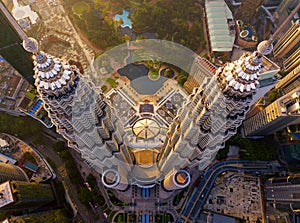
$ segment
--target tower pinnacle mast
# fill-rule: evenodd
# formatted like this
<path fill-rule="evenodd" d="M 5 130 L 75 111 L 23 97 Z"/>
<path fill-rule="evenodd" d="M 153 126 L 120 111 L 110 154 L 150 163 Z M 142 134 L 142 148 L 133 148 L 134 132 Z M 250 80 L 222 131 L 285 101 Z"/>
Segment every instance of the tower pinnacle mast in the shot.
<path fill-rule="evenodd" d="M 10 23 L 16 31 L 20 37 L 23 41 L 23 46 L 25 50 L 34 54 L 36 54 L 38 51 L 38 44 L 36 40 L 32 38 L 27 36 L 27 35 L 22 29 L 14 18 L 1 1 L 0 2 L 0 9 L 6 17 Z"/>

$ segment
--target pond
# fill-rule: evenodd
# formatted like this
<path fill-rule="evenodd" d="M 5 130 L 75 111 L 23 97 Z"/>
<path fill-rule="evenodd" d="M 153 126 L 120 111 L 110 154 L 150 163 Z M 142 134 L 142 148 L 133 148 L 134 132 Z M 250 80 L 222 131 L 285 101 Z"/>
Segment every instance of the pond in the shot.
<path fill-rule="evenodd" d="M 118 72 L 120 75 L 125 76 L 131 81 L 133 81 L 133 80 L 141 77 L 146 76 L 148 75 L 149 69 L 143 64 L 128 64 L 123 68 L 119 69 Z"/>
<path fill-rule="evenodd" d="M 127 27 L 131 29 L 132 29 L 132 23 L 131 19 L 128 18 L 129 14 L 129 12 L 127 10 L 123 9 L 123 11 L 122 15 L 118 14 L 117 13 L 114 19 L 115 20 L 122 20 L 123 22 L 123 24 L 121 24 L 122 29 L 123 28 Z"/>
<path fill-rule="evenodd" d="M 143 64 L 130 64 L 118 70 L 119 75 L 125 76 L 130 80 L 130 84 L 132 88 L 134 88 L 137 92 L 138 93 L 142 95 L 152 95 L 156 93 L 161 87 L 162 89 L 163 83 L 168 79 L 164 77 L 160 77 L 156 80 L 155 81 L 150 79 L 148 75 L 149 69 Z"/>

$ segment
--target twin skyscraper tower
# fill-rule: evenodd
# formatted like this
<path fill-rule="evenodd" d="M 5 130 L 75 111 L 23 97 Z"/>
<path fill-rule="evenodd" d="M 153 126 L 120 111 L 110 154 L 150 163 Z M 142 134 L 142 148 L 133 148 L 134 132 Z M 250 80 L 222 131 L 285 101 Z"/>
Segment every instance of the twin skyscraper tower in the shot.
<path fill-rule="evenodd" d="M 94 83 L 83 76 L 76 67 L 38 50 L 37 42 L 33 39 L 29 38 L 24 40 L 24 48 L 34 54 L 35 85 L 47 111 L 58 132 L 67 140 L 70 147 L 80 153 L 83 159 L 102 176 L 103 184 L 107 187 L 124 191 L 131 185 L 137 185 L 141 187 L 151 187 L 158 183 L 162 185 L 165 190 L 169 191 L 186 187 L 191 181 L 190 173 L 193 168 L 204 170 L 214 159 L 219 149 L 223 148 L 227 139 L 234 135 L 244 119 L 259 83 L 260 70 L 263 57 L 272 51 L 272 41 L 263 41 L 252 54 L 244 55 L 238 60 L 226 64 L 212 72 L 207 67 L 210 63 L 199 57 L 193 59 L 188 81 L 197 81 L 190 94 L 170 80 L 168 85 L 163 86 L 165 93 L 133 97 L 127 92 L 133 92 L 134 88 L 126 84 L 118 86 L 106 94 L 96 90 Z M 120 112 L 120 106 L 126 111 L 131 112 L 126 120 Z M 168 112 L 170 117 L 166 119 Z"/>
<path fill-rule="evenodd" d="M 35 85 L 47 111 L 58 133 L 62 135 L 68 142 L 68 146 L 79 153 L 89 166 L 101 174 L 103 183 L 106 187 L 126 191 L 130 185 L 136 185 L 140 187 L 152 187 L 159 183 L 166 191 L 170 191 L 183 188 L 189 185 L 192 179 L 191 174 L 194 168 L 203 171 L 210 165 L 219 150 L 224 147 L 227 139 L 234 135 L 244 119 L 252 101 L 252 97 L 259 86 L 259 78 L 263 57 L 272 51 L 272 40 L 261 42 L 254 53 L 245 54 L 239 59 L 216 68 L 206 60 L 193 53 L 188 57 L 185 53 L 190 51 L 183 47 L 176 47 L 175 43 L 157 40 L 146 40 L 137 42 L 132 42 L 114 49 L 115 58 L 110 58 L 113 67 L 118 67 L 115 57 L 129 64 L 154 59 L 177 66 L 189 73 L 189 77 L 183 88 L 172 78 L 159 77 L 164 81 L 157 81 L 150 78 L 146 81 L 118 79 L 119 85 L 104 94 L 97 85 L 97 81 L 104 78 L 96 72 L 91 79 L 81 74 L 77 67 L 39 50 L 37 41 L 27 36 L 3 6 L 2 11 L 22 39 L 25 50 L 33 54 L 34 73 Z M 134 59 L 135 52 L 144 49 L 139 59 Z M 154 55 L 157 51 L 162 51 L 161 55 Z M 118 54 L 123 55 L 126 48 L 125 59 Z M 137 74 L 138 79 L 144 79 Z M 149 85 L 154 87 L 149 91 Z M 166 54 L 168 58 L 161 56 Z M 191 63 L 190 67 L 185 65 Z"/>

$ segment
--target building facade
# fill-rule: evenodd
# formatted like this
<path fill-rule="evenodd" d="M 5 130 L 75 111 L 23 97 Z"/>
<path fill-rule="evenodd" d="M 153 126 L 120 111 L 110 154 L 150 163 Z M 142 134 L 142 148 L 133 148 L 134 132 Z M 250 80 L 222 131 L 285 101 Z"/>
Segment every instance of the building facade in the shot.
<path fill-rule="evenodd" d="M 37 90 L 45 104 L 45 108 L 48 112 L 53 124 L 56 126 L 57 132 L 63 136 L 68 141 L 68 145 L 77 152 L 81 154 L 82 158 L 93 168 L 101 174 L 107 169 L 114 168 L 117 170 L 109 172 L 118 174 L 120 168 L 125 168 L 128 172 L 128 167 L 132 162 L 131 156 L 127 153 L 126 146 L 123 142 L 122 136 L 124 133 L 120 126 L 117 131 L 118 120 L 110 107 L 105 101 L 103 95 L 95 92 L 92 87 L 92 83 L 84 80 L 77 68 L 66 63 L 43 52 L 39 52 L 34 55 L 35 75 L 35 83 Z"/>
<path fill-rule="evenodd" d="M 190 80 L 188 86 L 192 93 L 188 94 L 179 88 L 173 89 L 174 84 L 164 84 L 152 95 L 136 91 L 128 85 L 113 90 L 107 95 L 95 90 L 92 82 L 82 76 L 77 68 L 59 59 L 40 51 L 36 40 L 29 38 L 19 29 L 18 33 L 23 39 L 23 47 L 33 55 L 35 85 L 47 111 L 57 131 L 68 141 L 68 145 L 82 157 L 88 165 L 102 175 L 103 184 L 110 188 L 117 189 L 123 191 L 133 184 L 143 187 L 151 187 L 160 182 L 167 191 L 184 188 L 189 184 L 191 179 L 189 171 L 196 166 L 203 171 L 213 160 L 219 149 L 223 148 L 226 140 L 236 133 L 238 127 L 243 120 L 258 86 L 263 57 L 272 51 L 272 41 L 265 41 L 259 44 L 257 51 L 251 54 L 246 54 L 236 61 L 224 65 L 216 70 L 212 65 L 202 58 L 194 58 L 194 65 L 190 68 L 195 80 Z M 10 22 L 17 28 L 14 20 L 10 18 Z"/>
<path fill-rule="evenodd" d="M 300 64 L 298 64 L 298 66 L 290 72 L 275 85 L 275 88 L 281 92 L 282 94 L 286 94 L 300 86 Z"/>
<path fill-rule="evenodd" d="M 300 62 L 300 41 L 295 48 L 294 52 L 286 59 L 283 62 L 283 70 L 286 72 L 291 72 L 294 68 L 295 70 L 298 65 L 299 67 Z"/>
<path fill-rule="evenodd" d="M 280 58 L 284 57 L 288 57 L 290 55 L 299 48 L 300 36 L 300 24 L 298 19 L 297 21 L 293 23 L 293 24 L 287 31 L 278 41 L 274 46 L 274 50 L 273 52 L 275 57 Z"/>
<path fill-rule="evenodd" d="M 169 137 L 165 142 L 164 149 L 160 156 L 159 165 L 161 171 L 165 173 L 174 172 L 174 169 L 191 168 L 197 166 L 200 170 L 204 170 L 212 161 L 215 157 L 219 149 L 223 148 L 226 141 L 237 132 L 237 128 L 243 120 L 252 100 L 252 97 L 258 86 L 259 71 L 261 67 L 262 56 L 271 52 L 272 48 L 268 41 L 264 41 L 258 46 L 258 50 L 252 54 L 243 56 L 238 60 L 231 63 L 227 63 L 222 67 L 218 68 L 214 76 L 202 82 L 201 86 L 194 89 L 187 102 L 181 110 L 170 127 L 168 133 Z"/>
<path fill-rule="evenodd" d="M 282 0 L 280 4 L 277 9 L 273 14 L 273 16 L 278 27 L 283 26 L 282 28 L 283 28 L 278 35 L 279 38 L 291 27 L 292 23 L 292 21 L 296 21 L 299 17 L 298 13 L 289 21 L 285 22 L 287 17 L 290 15 L 297 6 L 299 3 L 299 1 L 297 0 Z"/>
<path fill-rule="evenodd" d="M 3 3 L 0 0 L 0 25 L 2 28 L 0 34 L 0 55 L 5 58 L 6 61 L 13 67 L 28 81 L 32 84 L 34 83 L 33 74 L 33 67 L 31 55 L 28 51 L 27 53 L 22 46 L 22 40 L 18 34 L 14 27 L 7 18 L 4 12 L 9 13 L 6 9 Z"/>
<path fill-rule="evenodd" d="M 143 101 L 131 102 L 132 114 L 125 119 L 119 118 L 129 103 L 125 89 L 116 89 L 110 96 L 111 104 L 107 103 L 106 96 L 94 90 L 93 84 L 83 78 L 77 68 L 36 49 L 35 43 L 31 39 L 32 43 L 23 45 L 28 49 L 34 51 L 35 85 L 57 130 L 68 142 L 70 147 L 76 150 L 88 164 L 102 175 L 102 182 L 108 187 L 125 191 L 129 184 L 136 184 L 142 187 L 151 187 L 160 182 L 167 191 L 186 187 L 191 179 L 188 170 L 197 167 L 202 171 L 211 163 L 219 149 L 223 148 L 226 140 L 236 133 L 238 127 L 243 120 L 258 86 L 263 56 L 271 52 L 272 46 L 269 41 L 262 42 L 254 53 L 243 55 L 239 60 L 228 63 L 216 70 L 206 62 L 197 57 L 191 69 L 198 82 L 190 95 L 185 98 L 184 93 L 180 93 L 173 90 L 163 96 L 157 104 L 148 97 L 147 102 Z M 169 113 L 173 111 L 173 115 L 165 119 L 163 114 Z M 148 159 L 142 157 L 151 155 L 158 158 Z M 125 97 L 124 101 L 114 101 L 121 97 Z M 115 108 L 119 114 L 115 114 Z M 210 73 L 215 70 L 215 74 Z"/>
<path fill-rule="evenodd" d="M 243 126 L 243 134 L 247 137 L 252 137 L 270 135 L 290 125 L 300 123 L 300 100 L 299 102 L 300 96 L 300 87 L 297 88 L 278 99 L 264 109 L 253 116 L 244 121 Z"/>
<path fill-rule="evenodd" d="M 216 70 L 216 67 L 213 65 L 207 60 L 201 57 L 196 57 L 190 71 L 190 74 L 187 80 L 184 84 L 184 89 L 190 94 L 193 92 L 194 88 L 199 87 L 201 83 L 206 79 L 204 78 L 211 78 L 214 74 Z"/>

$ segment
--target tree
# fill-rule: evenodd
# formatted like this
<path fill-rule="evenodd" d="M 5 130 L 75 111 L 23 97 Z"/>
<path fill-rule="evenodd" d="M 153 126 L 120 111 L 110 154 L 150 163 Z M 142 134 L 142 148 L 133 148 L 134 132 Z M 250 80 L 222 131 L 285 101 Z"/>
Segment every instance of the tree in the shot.
<path fill-rule="evenodd" d="M 174 73 L 171 69 L 167 68 L 166 68 L 164 72 L 164 76 L 168 78 L 171 78 L 172 77 Z"/>
<path fill-rule="evenodd" d="M 95 177 L 91 174 L 89 174 L 86 179 L 89 184 L 91 188 L 96 188 L 97 186 L 97 181 Z"/>
<path fill-rule="evenodd" d="M 79 172 L 77 167 L 72 157 L 72 155 L 68 161 L 67 161 L 65 165 L 67 170 L 67 173 L 69 177 L 72 184 L 77 185 L 81 181 L 81 177 L 80 172 Z"/>
<path fill-rule="evenodd" d="M 105 92 L 106 91 L 108 87 L 105 85 L 101 86 L 102 93 L 103 92 Z"/>
<path fill-rule="evenodd" d="M 129 42 L 131 39 L 129 35 L 125 34 L 123 37 L 123 38 L 125 42 Z"/>
<path fill-rule="evenodd" d="M 227 157 L 227 155 L 229 151 L 229 146 L 226 146 L 226 147 L 218 151 L 217 156 L 216 154 L 216 159 L 220 161 L 223 160 L 225 160 Z"/>
<path fill-rule="evenodd" d="M 33 163 L 36 163 L 34 156 L 29 152 L 25 152 L 23 155 L 23 157 L 24 159 L 29 161 Z"/>
<path fill-rule="evenodd" d="M 274 89 L 270 90 L 269 95 L 269 99 L 272 103 L 273 102 L 278 99 L 281 95 L 279 91 L 277 89 L 273 88 Z"/>
<path fill-rule="evenodd" d="M 186 71 L 181 70 L 178 76 L 178 84 L 182 86 L 183 86 L 186 81 L 188 77 L 188 73 L 184 72 Z"/>
<path fill-rule="evenodd" d="M 99 204 L 101 206 L 105 204 L 105 200 L 101 193 L 96 189 L 92 189 L 91 194 L 92 192 L 93 200 Z"/>
<path fill-rule="evenodd" d="M 55 151 L 57 152 L 61 152 L 66 149 L 65 143 L 61 141 L 60 141 L 58 142 L 57 142 L 52 145 Z"/>
<path fill-rule="evenodd" d="M 277 144 L 274 140 L 274 136 L 265 137 L 264 139 L 254 140 L 249 139 L 245 138 L 242 137 L 241 134 L 237 134 L 232 137 L 226 142 L 226 146 L 232 145 L 237 146 L 241 149 L 240 150 L 239 155 L 241 159 L 250 160 L 275 160 L 277 156 L 277 149 L 278 145 Z"/>
<path fill-rule="evenodd" d="M 202 9 L 199 7 L 195 7 L 195 3 L 194 0 L 159 0 L 155 2 L 151 2 L 145 1 L 140 4 L 133 4 L 134 12 L 131 16 L 133 21 L 133 29 L 138 33 L 142 33 L 146 31 L 155 31 L 160 39 L 164 39 L 177 42 L 186 46 L 195 51 L 204 41 L 205 43 L 204 36 L 202 18 Z"/>
<path fill-rule="evenodd" d="M 89 202 L 93 202 L 93 197 L 91 192 L 86 188 L 81 188 L 79 194 L 78 193 L 78 198 L 82 204 L 89 205 Z"/>

